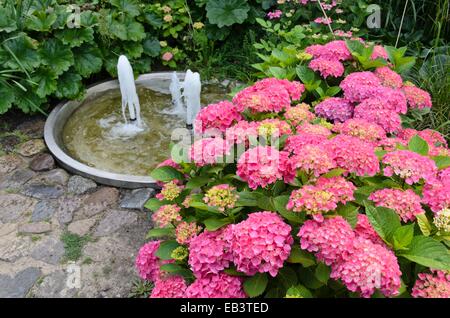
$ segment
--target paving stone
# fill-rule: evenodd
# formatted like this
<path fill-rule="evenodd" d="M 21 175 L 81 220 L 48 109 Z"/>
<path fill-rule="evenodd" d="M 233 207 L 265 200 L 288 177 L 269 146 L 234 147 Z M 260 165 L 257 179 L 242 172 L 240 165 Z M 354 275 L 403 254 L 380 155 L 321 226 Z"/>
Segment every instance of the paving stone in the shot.
<path fill-rule="evenodd" d="M 119 192 L 116 188 L 108 187 L 103 187 L 98 190 L 90 195 L 84 202 L 85 204 L 92 205 L 105 205 L 110 206 L 116 204 L 119 198 Z"/>
<path fill-rule="evenodd" d="M 41 153 L 43 154 L 39 154 L 33 158 L 33 159 L 30 163 L 30 168 L 34 171 L 47 171 L 53 169 L 55 166 L 55 161 L 53 157 L 49 154 L 45 153 Z"/>
<path fill-rule="evenodd" d="M 27 186 L 22 190 L 22 194 L 39 199 L 55 199 L 61 197 L 64 193 L 65 191 L 63 187 L 59 185 L 55 185 L 35 184 L 31 184 Z"/>
<path fill-rule="evenodd" d="M 45 262 L 49 264 L 55 265 L 59 264 L 61 259 L 65 252 L 64 246 L 62 242 L 58 239 L 51 237 L 41 242 L 32 250 L 31 255 L 34 259 L 39 260 Z"/>
<path fill-rule="evenodd" d="M 32 178 L 36 175 L 36 173 L 29 169 L 19 169 L 21 170 L 16 170 L 13 174 L 9 176 L 4 180 L 0 183 L 0 189 L 18 189 L 26 183 Z"/>
<path fill-rule="evenodd" d="M 104 218 L 100 221 L 94 233 L 94 236 L 98 237 L 102 236 L 106 236 L 111 234 L 115 232 L 124 226 L 133 224 L 133 223 L 137 222 L 137 215 L 133 212 L 118 210 L 111 210 L 106 213 Z"/>
<path fill-rule="evenodd" d="M 23 159 L 16 155 L 12 154 L 11 155 L 7 155 L 3 156 L 0 157 L 0 175 L 9 173 L 15 170 L 21 165 L 23 164 Z"/>
<path fill-rule="evenodd" d="M 17 235 L 17 226 L 18 225 L 14 224 L 14 229 L 0 238 L 0 261 L 12 263 L 23 257 L 28 256 L 32 247 L 32 243 L 29 236 L 25 236 Z M 13 267 L 10 268 L 13 270 Z"/>
<path fill-rule="evenodd" d="M 66 272 L 62 270 L 57 270 L 43 278 L 41 283 L 32 290 L 34 297 L 39 298 L 61 298 L 74 297 L 78 289 L 72 288 L 68 288 L 67 283 L 68 276 Z"/>
<path fill-rule="evenodd" d="M 70 198 L 72 197 L 63 197 L 58 200 L 57 217 L 60 224 L 62 225 L 70 223 L 73 219 L 74 213 L 77 210 L 82 206 L 83 200 L 82 198 L 78 197 Z"/>
<path fill-rule="evenodd" d="M 22 141 L 20 137 L 13 134 L 7 134 L 0 137 L 0 150 L 2 150 L 7 153 L 13 152 L 17 145 Z"/>
<path fill-rule="evenodd" d="M 42 152 L 46 149 L 46 145 L 42 139 L 33 139 L 23 143 L 17 147 L 17 153 L 25 157 L 29 157 L 33 156 Z"/>
<path fill-rule="evenodd" d="M 34 267 L 30 267 L 21 271 L 12 277 L 7 275 L 0 275 L 0 298 L 22 298 L 26 296 L 28 292 L 37 280 L 41 275 L 40 269 Z"/>
<path fill-rule="evenodd" d="M 47 220 L 51 218 L 55 213 L 57 208 L 56 203 L 56 202 L 45 200 L 41 201 L 40 201 L 36 204 L 31 217 L 32 222 L 37 222 Z"/>
<path fill-rule="evenodd" d="M 23 224 L 19 226 L 18 230 L 20 234 L 41 234 L 45 233 L 50 232 L 52 228 L 50 224 L 46 222 L 38 222 L 34 223 L 31 223 Z"/>
<path fill-rule="evenodd" d="M 96 218 L 90 218 L 92 219 L 87 219 L 76 221 L 70 224 L 69 223 L 68 230 L 70 232 L 76 234 L 80 236 L 84 236 L 89 233 L 90 229 L 94 226 L 96 222 Z"/>
<path fill-rule="evenodd" d="M 31 138 L 43 138 L 44 134 L 45 120 L 43 119 L 32 119 L 34 120 L 29 120 L 17 126 L 16 130 L 17 130 L 30 137 Z"/>
<path fill-rule="evenodd" d="M 125 196 L 120 203 L 120 207 L 122 208 L 143 210 L 145 204 L 148 200 L 149 199 L 154 196 L 155 192 L 155 190 L 150 188 L 145 188 L 141 189 L 137 189 L 132 191 L 126 195 Z"/>
<path fill-rule="evenodd" d="M 53 170 L 46 172 L 40 174 L 33 178 L 29 183 L 32 184 L 44 184 L 51 185 L 58 184 L 64 186 L 68 183 L 69 177 L 70 177 L 68 173 L 62 169 L 53 169 Z"/>
<path fill-rule="evenodd" d="M 75 175 L 71 177 L 70 178 L 68 182 L 68 192 L 72 194 L 76 194 L 78 195 L 86 193 L 96 188 L 97 184 L 93 181 L 89 179 L 76 175 Z"/>
<path fill-rule="evenodd" d="M 27 213 L 31 213 L 33 211 L 36 201 L 30 198 L 25 197 L 17 194 L 0 194 L 0 221 L 4 223 L 12 222 L 18 219 Z"/>

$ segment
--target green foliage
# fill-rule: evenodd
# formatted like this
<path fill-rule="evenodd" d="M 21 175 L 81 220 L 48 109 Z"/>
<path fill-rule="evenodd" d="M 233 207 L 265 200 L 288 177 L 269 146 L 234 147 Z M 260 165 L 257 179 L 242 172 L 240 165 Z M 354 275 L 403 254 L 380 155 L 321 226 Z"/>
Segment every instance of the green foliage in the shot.
<path fill-rule="evenodd" d="M 259 296 L 264 292 L 266 288 L 268 283 L 268 279 L 267 274 L 263 273 L 258 273 L 246 279 L 243 285 L 244 289 L 244 290 L 249 297 L 255 297 Z"/>
<path fill-rule="evenodd" d="M 244 22 L 247 18 L 250 7 L 247 0 L 209 0 L 206 5 L 207 16 L 211 24 L 214 24 L 221 28 L 224 26 L 230 26 L 234 24 L 240 24 Z"/>
<path fill-rule="evenodd" d="M 64 244 L 65 254 L 64 256 L 66 260 L 71 261 L 77 261 L 82 255 L 82 250 L 85 245 L 93 240 L 88 236 L 80 236 L 76 234 L 68 232 L 66 232 L 61 235 L 61 240 Z"/>

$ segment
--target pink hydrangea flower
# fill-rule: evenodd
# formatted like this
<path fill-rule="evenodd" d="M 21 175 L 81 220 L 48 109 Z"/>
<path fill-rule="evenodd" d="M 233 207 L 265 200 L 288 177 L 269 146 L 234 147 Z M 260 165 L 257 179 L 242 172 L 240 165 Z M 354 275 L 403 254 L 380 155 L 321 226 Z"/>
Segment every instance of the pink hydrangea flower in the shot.
<path fill-rule="evenodd" d="M 395 254 L 382 245 L 375 244 L 369 240 L 360 237 L 353 240 L 350 256 L 344 261 L 333 264 L 330 277 L 334 279 L 340 279 L 345 286 L 351 291 L 360 293 L 362 297 L 369 297 L 378 289 L 384 295 L 388 297 L 398 295 L 401 284 L 401 272 Z"/>
<path fill-rule="evenodd" d="M 256 122 L 250 122 L 242 120 L 233 126 L 227 129 L 226 134 L 226 138 L 227 142 L 232 143 L 240 144 L 244 143 L 247 144 L 250 138 L 257 138 L 258 134 L 257 128 L 259 124 Z"/>
<path fill-rule="evenodd" d="M 260 136 L 275 137 L 279 137 L 283 135 L 288 135 L 292 134 L 291 127 L 288 123 L 282 120 L 276 118 L 274 119 L 266 119 L 259 122 L 258 121 L 257 131 Z"/>
<path fill-rule="evenodd" d="M 319 72 L 323 78 L 333 77 L 337 78 L 342 76 L 343 75 L 345 70 L 344 66 L 340 61 L 332 59 L 320 58 L 315 58 L 309 63 L 309 67 L 313 70 Z"/>
<path fill-rule="evenodd" d="M 284 79 L 271 78 L 267 78 L 259 81 L 254 84 L 253 87 L 256 90 L 267 90 L 274 89 L 282 87 L 287 91 L 292 101 L 300 100 L 302 95 L 305 90 L 305 86 L 297 81 L 291 81 Z"/>
<path fill-rule="evenodd" d="M 359 176 L 373 176 L 380 171 L 379 161 L 375 153 L 375 149 L 373 145 L 355 137 L 344 135 L 339 135 L 329 141 L 329 146 L 333 153 L 337 166 L 345 170 L 349 173 L 354 173 Z"/>
<path fill-rule="evenodd" d="M 207 191 L 204 198 L 204 202 L 208 204 L 208 206 L 217 207 L 222 213 L 227 209 L 233 209 L 239 197 L 236 191 L 236 188 L 231 186 L 228 184 L 220 184 L 213 187 Z"/>
<path fill-rule="evenodd" d="M 347 61 L 352 59 L 352 55 L 346 44 L 346 42 L 342 40 L 338 40 L 332 41 L 324 45 L 313 45 L 305 49 L 305 52 L 314 56 L 314 58 L 321 58 L 329 60 Z"/>
<path fill-rule="evenodd" d="M 433 212 L 437 213 L 447 208 L 450 208 L 450 178 L 448 172 L 444 171 L 444 172 L 440 178 L 431 179 L 425 183 L 423 190 L 423 195 L 422 202 L 428 205 Z"/>
<path fill-rule="evenodd" d="M 160 200 L 165 200 L 172 201 L 176 199 L 181 193 L 184 188 L 184 186 L 179 186 L 177 183 L 179 182 L 176 180 L 174 180 L 163 184 L 161 191 L 161 192 L 156 195 L 156 197 Z"/>
<path fill-rule="evenodd" d="M 185 293 L 187 286 L 185 280 L 180 276 L 170 276 L 161 279 L 157 279 L 151 293 L 150 298 L 185 298 Z"/>
<path fill-rule="evenodd" d="M 135 263 L 136 267 L 138 271 L 139 275 L 142 279 L 154 282 L 160 278 L 161 276 L 160 266 L 167 263 L 170 263 L 170 261 L 161 261 L 155 254 L 158 249 L 160 245 L 161 241 L 153 241 L 148 243 L 147 243 L 141 247 L 136 258 Z"/>
<path fill-rule="evenodd" d="M 243 119 L 243 118 L 236 108 L 231 102 L 227 101 L 222 101 L 215 104 L 211 104 L 204 108 L 200 110 L 196 118 L 195 124 L 195 128 L 197 133 L 203 133 L 209 129 L 217 129 L 224 133 L 229 127 L 238 122 Z"/>
<path fill-rule="evenodd" d="M 374 73 L 381 81 L 381 85 L 389 87 L 395 89 L 400 89 L 403 85 L 403 81 L 400 75 L 387 66 L 383 67 L 381 67 L 376 69 Z"/>
<path fill-rule="evenodd" d="M 242 287 L 242 277 L 232 276 L 228 275 L 224 273 L 218 273 L 220 274 L 215 274 L 199 277 L 186 289 L 186 297 L 189 298 L 245 298 L 247 297 Z"/>
<path fill-rule="evenodd" d="M 388 153 L 384 156 L 382 161 L 385 166 L 384 171 L 384 175 L 390 177 L 394 175 L 394 174 L 405 180 L 406 183 L 411 185 L 419 182 L 422 178 L 426 181 L 429 180 L 435 176 L 437 172 L 437 168 L 435 162 L 429 158 L 408 150 L 398 150 L 393 152 Z"/>
<path fill-rule="evenodd" d="M 152 216 L 152 220 L 160 227 L 165 227 L 174 222 L 178 222 L 182 220 L 180 213 L 181 208 L 174 204 L 169 204 L 171 205 L 164 205 L 159 208 L 156 212 L 154 212 Z"/>
<path fill-rule="evenodd" d="M 355 118 L 348 120 L 341 124 L 337 124 L 334 126 L 334 130 L 342 134 L 351 136 L 356 137 L 366 142 L 377 144 L 381 141 L 387 138 L 386 133 L 382 127 L 376 124 L 363 119 Z"/>
<path fill-rule="evenodd" d="M 191 239 L 197 235 L 201 230 L 202 228 L 199 226 L 194 222 L 185 222 L 183 221 L 177 225 L 175 232 L 176 234 L 176 239 L 179 244 L 189 244 Z"/>
<path fill-rule="evenodd" d="M 282 219 L 278 214 L 271 212 L 258 212 L 249 214 L 246 220 L 232 226 L 232 230 L 228 232 L 233 256 L 233 262 L 237 265 L 237 270 L 252 276 L 257 273 L 268 273 L 274 278 L 283 266 L 284 261 L 289 257 L 293 240 L 291 233 L 291 228 L 288 224 L 284 223 Z"/>
<path fill-rule="evenodd" d="M 354 118 L 363 119 L 369 122 L 374 123 L 382 127 L 386 132 L 393 133 L 398 131 L 402 128 L 401 124 L 402 124 L 400 115 L 393 111 L 380 107 L 383 103 L 379 99 L 375 98 L 370 98 L 372 99 L 367 99 L 354 108 Z"/>
<path fill-rule="evenodd" d="M 361 237 L 369 240 L 376 244 L 385 245 L 384 242 L 372 226 L 368 218 L 365 214 L 358 214 L 357 221 L 357 223 L 354 230 L 355 234 L 357 237 Z"/>
<path fill-rule="evenodd" d="M 431 273 L 419 273 L 411 294 L 415 298 L 450 298 L 450 274 L 444 271 L 440 270 L 432 270 Z"/>
<path fill-rule="evenodd" d="M 300 247 L 304 250 L 314 253 L 317 259 L 329 265 L 346 260 L 351 252 L 352 242 L 355 238 L 355 235 L 349 223 L 344 218 L 337 216 L 338 217 L 328 218 L 322 222 L 318 222 L 314 220 L 307 220 L 300 229 L 298 236 L 300 239 Z"/>
<path fill-rule="evenodd" d="M 335 168 L 336 164 L 334 160 L 332 155 L 328 149 L 318 145 L 304 145 L 301 149 L 297 149 L 299 154 L 292 157 L 290 160 L 295 169 L 300 169 L 317 177 Z"/>
<path fill-rule="evenodd" d="M 267 15 L 267 17 L 271 20 L 275 19 L 279 19 L 282 15 L 282 11 L 280 10 L 276 10 L 272 12 L 268 12 Z"/>
<path fill-rule="evenodd" d="M 371 56 L 372 61 L 373 60 L 376 60 L 377 58 L 381 58 L 385 60 L 388 60 L 389 56 L 386 50 L 383 46 L 377 45 L 375 46 L 374 47 L 373 52 Z"/>
<path fill-rule="evenodd" d="M 315 108 L 315 113 L 319 116 L 327 119 L 334 122 L 344 122 L 353 117 L 353 111 L 354 107 L 349 102 L 342 98 L 335 97 L 331 97 L 316 105 Z"/>
<path fill-rule="evenodd" d="M 403 88 L 403 92 L 405 93 L 408 103 L 408 105 L 412 108 L 416 108 L 420 109 L 427 108 L 431 108 L 432 106 L 432 102 L 431 97 L 429 93 L 415 86 L 404 86 Z"/>
<path fill-rule="evenodd" d="M 308 134 L 323 135 L 321 136 L 328 137 L 332 135 L 332 134 L 331 130 L 326 127 L 319 125 L 307 123 L 303 123 L 302 125 L 296 127 L 297 134 L 299 135 L 307 133 Z"/>
<path fill-rule="evenodd" d="M 218 274 L 224 269 L 228 267 L 230 263 L 233 259 L 230 248 L 230 242 L 225 239 L 225 236 L 230 229 L 229 227 L 212 232 L 206 230 L 200 234 L 192 238 L 189 245 L 189 258 L 188 262 L 192 271 L 196 277 L 203 277 L 209 274 Z"/>
<path fill-rule="evenodd" d="M 304 146 L 309 145 L 320 145 L 327 141 L 327 137 L 319 134 L 301 133 L 301 134 L 288 137 L 285 144 L 284 150 L 290 152 L 294 154 L 301 155 L 301 150 Z"/>
<path fill-rule="evenodd" d="M 309 122 L 313 120 L 315 117 L 314 112 L 313 114 L 310 110 L 310 106 L 304 103 L 302 103 L 296 106 L 292 107 L 291 107 L 286 111 L 284 115 L 286 119 L 287 120 L 293 125 L 299 125 L 305 122 Z"/>
<path fill-rule="evenodd" d="M 340 86 L 344 93 L 344 97 L 351 102 L 355 103 L 359 103 L 368 98 L 375 96 L 379 90 L 381 83 L 380 79 L 376 75 L 371 72 L 357 72 L 349 74 L 341 83 Z"/>
<path fill-rule="evenodd" d="M 256 189 L 259 187 L 265 187 L 270 184 L 274 183 L 278 180 L 285 180 L 285 182 L 291 182 L 295 176 L 295 172 L 289 162 L 288 153 L 284 151 L 279 151 L 272 147 L 264 146 L 259 146 L 248 150 L 242 154 L 238 161 L 237 170 L 237 175 L 249 184 L 250 189 Z"/>
<path fill-rule="evenodd" d="M 303 211 L 313 216 L 315 220 L 320 221 L 324 220 L 322 214 L 336 209 L 338 203 L 346 204 L 349 201 L 354 200 L 353 193 L 357 188 L 349 181 L 342 177 L 334 177 L 332 178 L 319 178 L 315 185 L 306 185 L 299 189 L 292 191 L 286 208 L 297 212 L 301 212 Z"/>
<path fill-rule="evenodd" d="M 189 154 L 190 159 L 198 166 L 202 166 L 210 164 L 214 164 L 220 162 L 225 162 L 225 156 L 230 154 L 231 144 L 225 140 L 219 137 L 214 138 L 204 138 L 196 141 L 191 147 Z"/>
<path fill-rule="evenodd" d="M 370 194 L 369 199 L 376 203 L 374 205 L 389 208 L 395 211 L 404 222 L 413 221 L 416 219 L 416 215 L 425 213 L 421 206 L 421 198 L 410 189 L 406 190 L 392 189 L 382 189 L 374 192 Z"/>

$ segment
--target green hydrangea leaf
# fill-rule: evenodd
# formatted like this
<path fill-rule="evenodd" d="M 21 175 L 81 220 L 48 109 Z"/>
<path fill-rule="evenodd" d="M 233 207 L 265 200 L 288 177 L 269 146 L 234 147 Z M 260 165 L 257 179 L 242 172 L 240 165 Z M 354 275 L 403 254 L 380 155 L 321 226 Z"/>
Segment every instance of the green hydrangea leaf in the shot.
<path fill-rule="evenodd" d="M 407 250 L 405 251 L 401 251 L 399 255 L 421 265 L 435 269 L 450 270 L 450 254 L 445 246 L 439 242 L 430 237 L 422 236 L 415 236 L 412 240 Z"/>
<path fill-rule="evenodd" d="M 126 26 L 127 32 L 127 39 L 133 41 L 139 41 L 144 40 L 146 36 L 144 27 L 141 23 L 133 21 L 134 22 L 128 22 Z"/>
<path fill-rule="evenodd" d="M 35 88 L 36 93 L 39 97 L 43 98 L 51 94 L 56 90 L 57 86 L 57 75 L 51 70 L 47 68 L 41 68 L 33 74 L 32 79 L 33 82 L 37 83 L 37 88 Z"/>
<path fill-rule="evenodd" d="M 14 91 L 10 88 L 1 84 L 0 85 L 0 97 L 1 95 L 0 102 L 0 114 L 4 114 L 5 113 L 12 107 L 12 103 L 14 102 L 15 98 Z"/>
<path fill-rule="evenodd" d="M 72 28 L 70 29 L 66 29 L 62 30 L 55 34 L 56 37 L 61 40 L 63 44 L 68 45 L 71 47 L 77 47 L 86 42 L 90 42 L 94 40 L 94 30 L 91 28 Z"/>
<path fill-rule="evenodd" d="M 50 31 L 53 25 L 56 21 L 57 17 L 56 13 L 52 12 L 51 13 L 44 11 L 35 11 L 34 14 L 28 16 L 26 20 L 25 25 L 28 29 L 40 32 L 45 32 Z"/>
<path fill-rule="evenodd" d="M 161 51 L 161 47 L 159 41 L 155 38 L 148 38 L 143 42 L 144 54 L 145 54 L 152 57 L 157 57 L 159 56 Z"/>
<path fill-rule="evenodd" d="M 91 75 L 100 71 L 103 63 L 101 53 L 99 49 L 93 46 L 87 44 L 83 44 L 83 45 L 73 50 L 74 58 L 74 67 L 77 72 L 83 77 L 87 77 Z"/>
<path fill-rule="evenodd" d="M 244 289 L 244 290 L 248 296 L 252 298 L 261 295 L 265 290 L 267 286 L 268 282 L 268 278 L 266 273 L 258 273 L 246 279 L 243 285 Z"/>
<path fill-rule="evenodd" d="M 244 22 L 247 18 L 250 7 L 247 0 L 209 0 L 206 5 L 207 17 L 212 25 L 214 24 L 221 28 L 225 26 L 230 26 L 234 24 L 240 24 Z"/>
<path fill-rule="evenodd" d="M 131 59 L 136 59 L 142 56 L 144 49 L 141 43 L 139 42 L 126 42 L 124 45 L 127 57 Z"/>
<path fill-rule="evenodd" d="M 68 46 L 64 45 L 61 41 L 54 39 L 49 39 L 44 42 L 38 52 L 40 56 L 42 63 L 43 64 L 52 68 L 52 71 L 57 75 L 59 75 L 66 71 L 72 66 L 74 61 L 72 52 Z"/>
<path fill-rule="evenodd" d="M 15 20 L 11 15 L 11 10 L 10 10 L 6 8 L 1 8 L 0 6 L 0 32 L 4 32 L 9 33 L 14 31 L 17 30 L 17 24 Z"/>
<path fill-rule="evenodd" d="M 58 78 L 58 82 L 57 89 L 55 94 L 57 98 L 61 99 L 65 98 L 70 99 L 74 99 L 78 97 L 83 90 L 82 77 L 78 74 L 74 72 L 70 71 L 63 74 Z"/>
<path fill-rule="evenodd" d="M 35 46 L 31 38 L 27 36 L 23 35 L 24 36 L 14 37 L 4 42 L 3 46 L 5 50 L 0 50 L 0 65 L 3 65 L 3 67 L 12 69 L 17 70 L 22 70 L 31 71 L 40 65 L 40 59 Z"/>
<path fill-rule="evenodd" d="M 123 12 L 133 17 L 136 16 L 140 15 L 139 5 L 137 1 L 133 0 L 110 0 L 110 2 L 114 7 L 118 8 L 120 12 Z"/>

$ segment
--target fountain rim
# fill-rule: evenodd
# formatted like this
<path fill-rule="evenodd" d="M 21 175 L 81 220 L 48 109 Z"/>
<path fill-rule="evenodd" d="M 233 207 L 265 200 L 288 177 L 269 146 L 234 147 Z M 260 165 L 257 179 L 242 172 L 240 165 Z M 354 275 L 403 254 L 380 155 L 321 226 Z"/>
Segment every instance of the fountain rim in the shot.
<path fill-rule="evenodd" d="M 56 135 L 61 134 L 64 126 L 74 111 L 81 106 L 85 100 L 94 94 L 112 89 L 119 88 L 119 84 L 118 80 L 110 80 L 96 83 L 88 87 L 84 99 L 79 101 L 64 101 L 58 104 L 50 113 L 46 121 L 44 129 L 44 139 L 50 152 L 53 154 L 60 165 L 67 170 L 73 173 L 93 180 L 101 184 L 115 187 L 132 189 L 148 187 L 154 188 L 158 188 L 157 181 L 149 176 L 132 175 L 115 173 L 91 167 L 73 158 L 65 151 L 61 145 L 62 141 L 58 142 Z M 169 80 L 173 72 L 155 72 L 140 75 L 135 81 L 137 85 L 142 84 L 146 81 L 153 80 Z M 176 72 L 181 81 L 185 77 L 185 72 Z M 60 124 L 60 128 L 58 131 L 58 124 Z M 64 120 L 63 124 L 60 120 Z"/>

